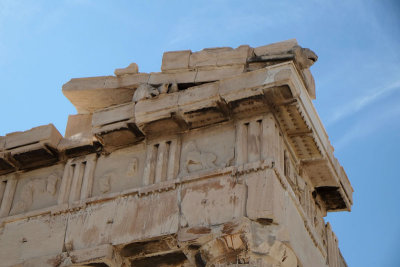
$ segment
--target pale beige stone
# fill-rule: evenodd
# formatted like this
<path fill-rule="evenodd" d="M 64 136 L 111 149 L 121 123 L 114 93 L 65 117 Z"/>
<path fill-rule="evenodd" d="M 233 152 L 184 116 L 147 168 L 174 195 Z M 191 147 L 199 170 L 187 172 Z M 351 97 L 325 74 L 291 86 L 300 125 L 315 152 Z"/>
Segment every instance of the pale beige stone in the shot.
<path fill-rule="evenodd" d="M 98 111 L 93 114 L 92 125 L 92 132 L 109 151 L 125 145 L 132 144 L 142 139 L 143 135 L 137 128 L 134 117 L 135 103 L 129 103 L 111 107 L 103 110 Z"/>
<path fill-rule="evenodd" d="M 315 82 L 313 77 L 309 69 L 306 69 L 302 70 L 302 76 L 304 80 L 305 84 L 306 87 L 309 94 L 310 98 L 315 99 L 316 99 L 316 95 Z"/>
<path fill-rule="evenodd" d="M 191 52 L 190 50 L 186 50 L 184 51 L 165 52 L 163 55 L 161 70 L 163 71 L 179 69 L 187 69 L 189 65 L 189 61 Z"/>
<path fill-rule="evenodd" d="M 303 166 L 308 175 L 308 176 L 315 187 L 324 186 L 338 186 L 339 182 L 337 179 L 337 177 L 334 173 L 334 171 L 326 160 L 316 160 L 312 161 L 304 161 Z"/>
<path fill-rule="evenodd" d="M 141 100 L 148 99 L 158 96 L 160 93 L 157 88 L 151 85 L 147 84 L 141 84 L 136 90 L 133 96 L 132 100 L 135 104 L 136 103 Z"/>
<path fill-rule="evenodd" d="M 268 69 L 261 69 L 254 71 L 240 74 L 233 77 L 221 80 L 220 83 L 219 89 L 221 96 L 229 102 L 232 97 L 232 99 L 236 98 L 235 95 L 238 95 L 243 92 L 248 92 L 244 89 L 251 88 L 260 86 L 264 84 L 268 76 Z M 240 96 L 236 97 L 239 98 Z"/>
<path fill-rule="evenodd" d="M 246 207 L 247 217 L 258 222 L 267 224 L 276 223 L 281 223 L 283 219 L 282 210 L 284 206 L 283 197 L 283 192 L 273 170 L 269 169 L 264 171 L 248 175 L 246 180 L 246 184 L 248 188 L 248 197 Z"/>
<path fill-rule="evenodd" d="M 221 99 L 219 92 L 219 86 L 218 81 L 214 83 L 207 83 L 203 85 L 192 87 L 179 94 L 178 104 L 180 112 L 185 121 L 189 126 L 191 128 L 195 128 L 224 121 L 228 119 L 227 108 Z"/>
<path fill-rule="evenodd" d="M 340 267 L 340 264 L 339 259 L 340 261 L 338 246 L 338 242 L 335 234 L 333 232 L 330 223 L 327 223 L 326 228 L 328 252 L 328 260 L 329 266 Z"/>
<path fill-rule="evenodd" d="M 72 203 L 76 202 L 80 200 L 84 200 L 92 196 L 93 186 L 93 179 L 94 171 L 96 166 L 97 156 L 96 154 L 89 155 L 71 159 L 68 160 L 65 166 L 60 187 L 58 198 L 58 204 L 68 203 Z"/>
<path fill-rule="evenodd" d="M 269 55 L 275 55 L 285 53 L 290 50 L 295 46 L 298 45 L 297 40 L 295 39 L 291 39 L 284 41 L 267 45 L 254 48 L 254 52 L 256 56 Z"/>
<path fill-rule="evenodd" d="M 127 145 L 134 144 L 143 139 L 143 134 L 138 128 L 133 120 L 123 121 L 103 126 L 98 128 L 93 128 L 93 134 L 95 135 L 102 145 L 104 150 L 111 151 L 116 149 Z"/>
<path fill-rule="evenodd" d="M 175 179 L 178 173 L 179 167 L 179 161 L 181 149 L 181 142 L 180 138 L 172 137 L 164 139 L 154 140 L 148 143 L 146 151 L 146 158 L 143 177 L 142 185 L 148 185 L 153 184 Z"/>
<path fill-rule="evenodd" d="M 104 125 L 106 125 L 117 122 L 129 120 L 129 119 L 133 118 L 134 114 L 134 107 L 135 109 L 134 103 L 127 103 L 102 110 L 98 111 L 93 114 L 93 118 L 91 122 L 92 127 L 100 127 Z"/>
<path fill-rule="evenodd" d="M 179 221 L 178 194 L 175 190 L 159 193 L 152 194 L 138 198 L 136 197 L 129 197 L 121 200 L 115 213 L 113 223 L 111 235 L 112 240 L 112 244 L 117 244 L 126 243 L 134 241 L 144 240 L 157 237 L 175 233 L 178 231 Z"/>
<path fill-rule="evenodd" d="M 22 132 L 17 132 L 11 133 L 6 135 L 6 144 L 5 148 L 9 150 L 10 149 L 40 142 L 45 142 L 48 146 L 56 147 L 58 143 L 62 137 L 52 123 L 48 125 L 36 127 L 26 131 Z"/>
<path fill-rule="evenodd" d="M 178 93 L 172 93 L 170 94 L 166 94 L 160 95 L 155 98 L 143 100 L 136 103 L 135 108 L 135 119 L 136 123 L 142 132 L 147 135 L 152 136 L 150 135 L 168 134 L 183 130 L 186 126 L 181 118 L 177 116 L 179 110 L 178 107 Z"/>
<path fill-rule="evenodd" d="M 140 144 L 135 146 L 118 150 L 107 156 L 105 155 L 100 156 L 97 161 L 97 166 L 94 173 L 93 196 L 97 196 L 111 193 L 120 192 L 130 189 L 140 187 L 142 184 L 142 178 L 145 161 L 145 148 L 143 144 Z"/>
<path fill-rule="evenodd" d="M 196 52 L 191 54 L 190 57 L 189 66 L 190 68 L 199 67 L 212 66 L 216 66 L 217 64 L 217 54 L 215 51 L 211 51 L 203 50 L 202 51 Z"/>
<path fill-rule="evenodd" d="M 185 107 L 195 109 L 199 109 L 202 107 L 208 107 L 206 100 L 210 99 L 213 101 L 219 100 L 219 93 L 218 95 L 219 83 L 205 83 L 207 84 L 191 87 L 184 91 L 179 94 L 179 98 L 178 103 L 181 108 Z"/>
<path fill-rule="evenodd" d="M 87 135 L 91 135 L 92 114 L 78 114 L 76 115 L 69 115 L 68 118 L 67 126 L 65 132 L 65 138 L 74 137 L 72 136 L 78 135 L 83 136 Z"/>
<path fill-rule="evenodd" d="M 225 263 L 231 263 L 231 264 L 235 263 L 235 259 L 236 257 L 236 263 L 242 262 L 242 259 L 239 260 L 240 256 L 240 251 L 245 250 L 246 245 L 242 238 L 241 238 L 240 234 L 230 234 L 230 235 L 218 237 L 208 242 L 202 246 L 200 250 L 201 252 L 201 259 L 205 262 L 209 263 L 211 265 L 218 266 L 221 262 L 223 266 L 226 266 Z"/>
<path fill-rule="evenodd" d="M 57 194 L 58 194 L 61 182 L 64 164 L 60 164 L 54 166 L 35 170 L 19 175 L 12 208 L 11 207 L 10 215 L 14 215 L 32 210 L 39 209 L 52 206 L 57 204 Z"/>
<path fill-rule="evenodd" d="M 188 134 L 183 137 L 181 158 L 180 173 L 182 175 L 193 172 L 226 167 L 233 164 L 235 157 L 234 149 L 235 137 L 232 123 L 215 127 L 209 128 L 207 132 L 198 131 Z M 210 134 L 213 138 L 209 138 Z"/>
<path fill-rule="evenodd" d="M 219 66 L 239 64 L 246 64 L 247 58 L 251 56 L 252 50 L 248 45 L 244 45 L 235 49 L 229 48 L 214 48 L 204 49 L 201 51 L 190 54 L 189 68 L 202 67 Z"/>
<path fill-rule="evenodd" d="M 297 259 L 294 253 L 291 249 L 281 242 L 277 241 L 275 241 L 271 248 L 269 252 L 269 256 L 270 256 L 279 262 L 282 267 L 296 267 L 298 266 L 297 261 Z"/>
<path fill-rule="evenodd" d="M 93 136 L 91 124 L 92 124 L 92 114 L 78 114 L 74 115 L 69 115 L 65 134 L 65 138 L 61 139 L 57 147 L 58 150 L 65 153 L 69 157 L 73 157 L 95 152 L 97 148 L 97 139 Z"/>
<path fill-rule="evenodd" d="M 112 76 L 108 76 L 88 78 L 71 79 L 70 81 L 63 85 L 63 93 L 72 103 L 80 114 L 84 113 L 88 113 L 114 105 L 130 102 L 135 90 L 140 84 L 148 81 L 150 74 L 140 73 L 138 74 L 128 74 L 118 77 Z"/>
<path fill-rule="evenodd" d="M 352 194 L 354 191 L 354 190 L 348 178 L 346 173 L 343 168 L 342 166 L 340 169 L 340 171 L 338 174 L 340 181 L 341 185 L 342 185 L 346 195 L 351 205 L 353 204 L 353 199 Z M 336 159 L 335 157 L 334 159 Z"/>
<path fill-rule="evenodd" d="M 165 83 L 194 83 L 197 72 L 192 70 L 188 70 L 186 71 L 177 72 L 171 73 L 151 73 L 150 76 L 148 83 L 157 85 Z"/>
<path fill-rule="evenodd" d="M 114 216 L 116 212 L 118 203 L 116 200 L 112 202 L 108 202 L 90 205 L 88 209 L 71 213 L 70 214 L 68 220 L 67 230 L 65 234 L 65 244 L 69 244 L 71 250 L 78 250 L 86 248 L 89 248 L 105 244 L 109 244 L 111 241 L 111 236 L 110 236 L 113 225 Z"/>
<path fill-rule="evenodd" d="M 251 56 L 252 50 L 248 45 L 243 45 L 231 51 L 225 51 L 218 53 L 217 58 L 217 65 L 220 66 L 226 65 L 241 64 L 246 64 L 247 58 Z"/>
<path fill-rule="evenodd" d="M 9 151 L 9 157 L 15 165 L 21 169 L 26 169 L 50 164 L 56 162 L 58 158 L 57 152 L 57 147 L 62 137 L 56 128 L 51 124 L 43 126 L 39 126 L 24 132 L 15 132 L 6 135 L 6 144 L 5 148 Z"/>
<path fill-rule="evenodd" d="M 182 215 L 186 224 L 181 226 L 209 226 L 229 221 L 233 219 L 238 218 L 244 214 L 245 194 L 245 189 L 243 185 L 235 183 L 233 178 L 224 176 L 226 177 L 218 177 L 185 185 L 182 190 L 182 201 L 181 203 Z M 194 209 L 198 212 L 193 212 Z"/>
<path fill-rule="evenodd" d="M 17 175 L 13 174 L 12 174 L 5 176 L 1 177 L 0 196 L 1 205 L 0 208 L 0 218 L 8 216 L 13 202 L 15 192 L 17 184 Z"/>
<path fill-rule="evenodd" d="M 119 88 L 107 89 L 109 88 L 92 91 L 93 90 L 69 91 L 64 90 L 64 95 L 73 103 L 78 113 L 83 114 L 90 113 L 110 106 L 129 102 L 131 100 L 134 93 L 134 89 L 126 88 Z M 92 100 L 95 99 L 95 101 Z"/>
<path fill-rule="evenodd" d="M 53 267 L 58 264 L 62 264 L 64 259 L 67 256 L 62 254 L 57 254 L 55 255 L 48 255 L 35 258 L 28 259 L 19 264 L 16 265 L 12 265 L 12 267 L 32 267 L 36 266 L 47 267 Z"/>
<path fill-rule="evenodd" d="M 160 95 L 159 97 L 151 99 L 144 100 L 139 102 L 135 105 L 135 116 L 137 123 L 141 123 L 142 119 L 148 120 L 153 119 L 151 120 L 156 120 L 163 117 L 163 113 L 169 113 L 177 110 L 178 104 L 178 96 L 177 92 L 172 94 Z M 144 118 L 142 117 L 147 115 L 152 117 L 155 116 L 155 119 L 149 118 Z"/>
<path fill-rule="evenodd" d="M 238 165 L 246 164 L 251 162 L 264 161 L 272 162 L 276 166 L 280 166 L 280 156 L 284 152 L 280 150 L 279 142 L 280 144 L 279 132 L 277 128 L 272 114 L 268 114 L 264 116 L 258 116 L 238 121 L 236 125 L 236 143 L 238 155 L 236 159 Z"/>
<path fill-rule="evenodd" d="M 311 238 L 309 231 L 307 230 L 312 231 L 310 224 L 305 224 L 303 220 L 311 220 L 304 217 L 297 212 L 293 212 L 296 210 L 295 202 L 289 201 L 285 206 L 285 217 L 284 224 L 287 225 L 288 234 L 290 238 L 290 245 L 294 252 L 295 250 L 299 261 L 307 266 L 311 266 L 314 264 L 317 266 L 327 266 L 325 261 L 326 255 L 326 251 L 323 250 L 321 237 L 317 237 L 314 233 Z M 308 253 L 305 251 L 308 251 L 307 247 L 311 247 L 313 246 L 316 248 Z M 304 225 L 307 225 L 308 229 L 305 229 Z M 284 195 L 287 200 L 289 196 Z M 319 238 L 319 242 L 317 241 Z"/>
<path fill-rule="evenodd" d="M 293 50 L 293 51 L 295 58 L 295 62 L 299 69 L 304 70 L 302 69 L 306 69 L 312 66 L 318 59 L 318 57 L 314 52 L 307 48 L 301 48 L 300 46 L 296 46 Z"/>
<path fill-rule="evenodd" d="M 27 220 L 18 221 L 6 224 L 0 236 L 0 256 L 3 266 L 11 266 L 22 262 L 28 259 L 42 256 L 61 253 L 64 245 L 64 238 L 67 220 L 67 216 L 61 215 L 56 217 L 46 216 L 34 218 Z"/>
<path fill-rule="evenodd" d="M 131 63 L 128 67 L 124 68 L 115 69 L 114 74 L 117 76 L 121 76 L 127 74 L 137 74 L 139 71 L 138 65 L 135 63 Z"/>
<path fill-rule="evenodd" d="M 106 79 L 106 88 L 130 88 L 134 89 L 138 87 L 139 85 L 143 83 L 148 82 L 150 75 L 146 73 L 138 73 L 134 74 L 128 73 L 130 74 L 124 74 L 123 76 L 115 77 L 111 76 L 111 78 Z"/>
<path fill-rule="evenodd" d="M 201 82 L 217 81 L 225 78 L 234 76 L 240 74 L 244 72 L 244 65 L 238 65 L 236 66 L 228 66 L 212 68 L 207 68 L 198 69 L 197 74 L 195 80 L 196 83 Z"/>

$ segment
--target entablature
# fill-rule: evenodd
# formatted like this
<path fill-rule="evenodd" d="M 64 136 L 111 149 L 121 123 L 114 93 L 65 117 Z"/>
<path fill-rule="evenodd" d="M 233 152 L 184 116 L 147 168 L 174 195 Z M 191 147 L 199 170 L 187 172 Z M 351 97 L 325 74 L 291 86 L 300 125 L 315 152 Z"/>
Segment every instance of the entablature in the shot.
<path fill-rule="evenodd" d="M 309 68 L 318 58 L 311 50 L 299 47 L 294 40 L 253 48 L 246 45 L 235 48 L 209 48 L 195 53 L 189 50 L 165 52 L 160 73 L 139 73 L 137 64 L 133 63 L 126 68 L 115 70 L 115 76 L 72 79 L 63 86 L 63 92 L 76 108 L 79 114 L 69 116 L 64 138 L 52 124 L 0 137 L 0 237 L 7 242 L 0 242 L 0 256 L 7 259 L 5 265 L 23 264 L 62 266 L 118 266 L 122 264 L 143 266 L 154 265 L 159 261 L 168 262 L 173 259 L 176 264 L 237 263 L 245 264 L 264 262 L 288 266 L 320 266 L 342 264 L 343 260 L 338 249 L 336 237 L 324 219 L 328 211 L 351 210 L 353 189 L 343 169 L 333 154 L 333 148 L 311 101 L 315 96 L 315 84 Z M 301 253 L 306 245 L 310 254 Z M 43 246 L 35 245 L 40 239 Z"/>
<path fill-rule="evenodd" d="M 277 127 L 284 140 L 288 151 L 292 152 L 297 169 L 306 172 L 315 191 L 323 200 L 328 211 L 343 210 L 350 210 L 352 202 L 352 189 L 346 175 L 334 156 L 326 133 L 316 113 L 304 83 L 294 61 L 288 61 L 217 80 L 179 90 L 179 84 L 165 84 L 155 87 L 147 83 L 140 84 L 132 96 L 133 101 L 97 110 L 91 114 L 79 114 L 71 118 L 71 127 L 76 126 L 75 131 L 68 128 L 69 134 L 64 139 L 52 125 L 43 126 L 24 132 L 10 134 L 2 138 L 1 165 L 0 171 L 4 174 L 16 170 L 25 170 L 45 166 L 77 156 L 95 152 L 100 153 L 109 153 L 116 149 L 168 134 L 179 134 L 196 129 L 229 121 L 233 121 L 238 126 L 242 120 L 265 114 L 272 114 Z M 259 131 L 256 125 L 247 122 L 246 131 Z M 240 149 L 236 146 L 236 154 L 241 154 Z M 79 125 L 80 120 L 84 121 L 83 125 Z M 270 138 L 268 135 L 260 138 Z"/>

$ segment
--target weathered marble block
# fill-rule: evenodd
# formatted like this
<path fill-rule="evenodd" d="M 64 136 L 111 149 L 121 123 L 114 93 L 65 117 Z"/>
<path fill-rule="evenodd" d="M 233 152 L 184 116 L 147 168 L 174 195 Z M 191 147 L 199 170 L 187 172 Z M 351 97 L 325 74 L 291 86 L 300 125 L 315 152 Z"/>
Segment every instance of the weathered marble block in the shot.
<path fill-rule="evenodd" d="M 63 153 L 68 157 L 75 157 L 95 152 L 99 150 L 100 146 L 99 141 L 95 137 L 92 132 L 92 114 L 77 114 L 75 115 L 69 115 L 68 119 L 65 136 L 60 142 L 58 146 L 58 150 Z"/>
<path fill-rule="evenodd" d="M 146 154 L 145 146 L 142 144 L 118 150 L 108 155 L 101 155 L 97 160 L 97 164 L 94 173 L 94 181 L 92 195 L 95 196 L 118 192 L 122 192 L 125 190 L 141 187 L 143 183 L 143 176 Z"/>
<path fill-rule="evenodd" d="M 62 92 L 74 105 L 78 112 L 78 113 L 83 114 L 91 113 L 111 106 L 130 102 L 135 91 L 135 90 L 140 84 L 148 81 L 150 75 L 146 73 L 139 73 L 137 74 L 127 74 L 119 77 L 111 76 L 105 76 L 97 77 L 72 79 L 67 83 L 63 85 Z"/>
<path fill-rule="evenodd" d="M 113 148 L 122 146 L 132 144 L 143 139 L 143 135 L 140 131 L 136 125 L 134 116 L 135 110 L 135 103 L 129 103 L 111 107 L 104 110 L 98 111 L 93 114 L 92 123 L 92 133 L 97 136 L 100 141 L 104 146 Z"/>
<path fill-rule="evenodd" d="M 15 163 L 12 161 L 10 156 L 10 152 L 8 152 L 0 151 L 0 175 L 3 174 L 5 174 L 11 172 L 15 170 Z"/>
<path fill-rule="evenodd" d="M 219 94 L 219 82 L 209 83 L 189 88 L 181 93 L 178 100 L 179 110 L 183 118 L 190 128 L 196 128 L 228 120 L 229 111 Z"/>
<path fill-rule="evenodd" d="M 178 103 L 179 93 L 173 93 L 169 94 L 163 94 L 151 99 L 147 99 L 139 101 L 135 106 L 135 116 L 136 122 L 139 128 L 144 134 L 149 136 L 154 135 L 167 134 L 181 131 L 187 128 L 187 125 L 179 115 L 178 112 Z"/>
<path fill-rule="evenodd" d="M 17 166 L 21 169 L 26 169 L 51 164 L 58 160 L 58 154 L 57 147 L 62 137 L 55 127 L 51 124 L 43 126 L 40 126 L 24 132 L 18 132 L 6 135 L 6 139 L 5 150 L 10 152 L 10 156 Z"/>
<path fill-rule="evenodd" d="M 64 166 L 64 164 L 59 164 L 53 166 L 39 169 L 18 175 L 18 182 L 15 191 L 13 203 L 11 208 L 10 215 L 14 215 L 24 213 L 29 211 L 51 207 L 57 204 L 57 200 L 61 183 Z"/>

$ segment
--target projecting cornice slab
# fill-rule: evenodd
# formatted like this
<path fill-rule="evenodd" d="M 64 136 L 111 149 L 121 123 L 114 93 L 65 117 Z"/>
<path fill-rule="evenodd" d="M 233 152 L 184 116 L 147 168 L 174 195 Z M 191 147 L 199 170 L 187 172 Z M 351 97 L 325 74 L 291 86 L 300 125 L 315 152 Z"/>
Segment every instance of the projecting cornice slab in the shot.
<path fill-rule="evenodd" d="M 311 50 L 299 47 L 295 38 L 287 41 L 255 48 L 245 45 L 235 48 L 207 48 L 195 53 L 189 50 L 168 52 L 164 53 L 162 64 L 162 72 L 144 73 L 139 73 L 137 65 L 133 63 L 125 69 L 116 69 L 116 76 L 107 76 L 72 79 L 63 86 L 63 92 L 80 113 L 91 113 L 97 110 L 111 106 L 129 102 L 138 86 L 145 83 L 155 86 L 165 84 L 178 84 L 180 89 L 207 82 L 216 81 L 270 65 L 286 61 L 293 61 L 299 70 L 311 97 L 315 99 L 315 86 L 313 78 L 309 71 L 309 68 L 318 58 Z"/>

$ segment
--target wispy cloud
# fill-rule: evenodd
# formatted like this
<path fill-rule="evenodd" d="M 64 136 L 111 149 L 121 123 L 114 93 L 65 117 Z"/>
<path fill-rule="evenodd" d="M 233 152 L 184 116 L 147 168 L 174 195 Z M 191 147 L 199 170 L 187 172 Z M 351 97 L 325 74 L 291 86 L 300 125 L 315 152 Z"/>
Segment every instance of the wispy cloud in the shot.
<path fill-rule="evenodd" d="M 360 120 L 356 123 L 347 131 L 345 131 L 344 135 L 339 138 L 334 144 L 336 150 L 340 150 L 350 144 L 354 140 L 368 136 L 374 133 L 389 123 L 398 122 L 398 118 L 400 117 L 400 105 L 392 105 L 386 107 L 378 112 L 373 113 L 373 115 L 369 117 L 365 117 L 364 119 Z"/>
<path fill-rule="evenodd" d="M 335 111 L 330 119 L 326 125 L 331 125 L 348 116 L 352 115 L 357 112 L 379 100 L 381 97 L 388 96 L 396 91 L 400 90 L 400 80 L 398 80 L 382 88 L 375 88 L 367 93 L 367 94 L 355 99 L 339 109 L 339 110 Z"/>

